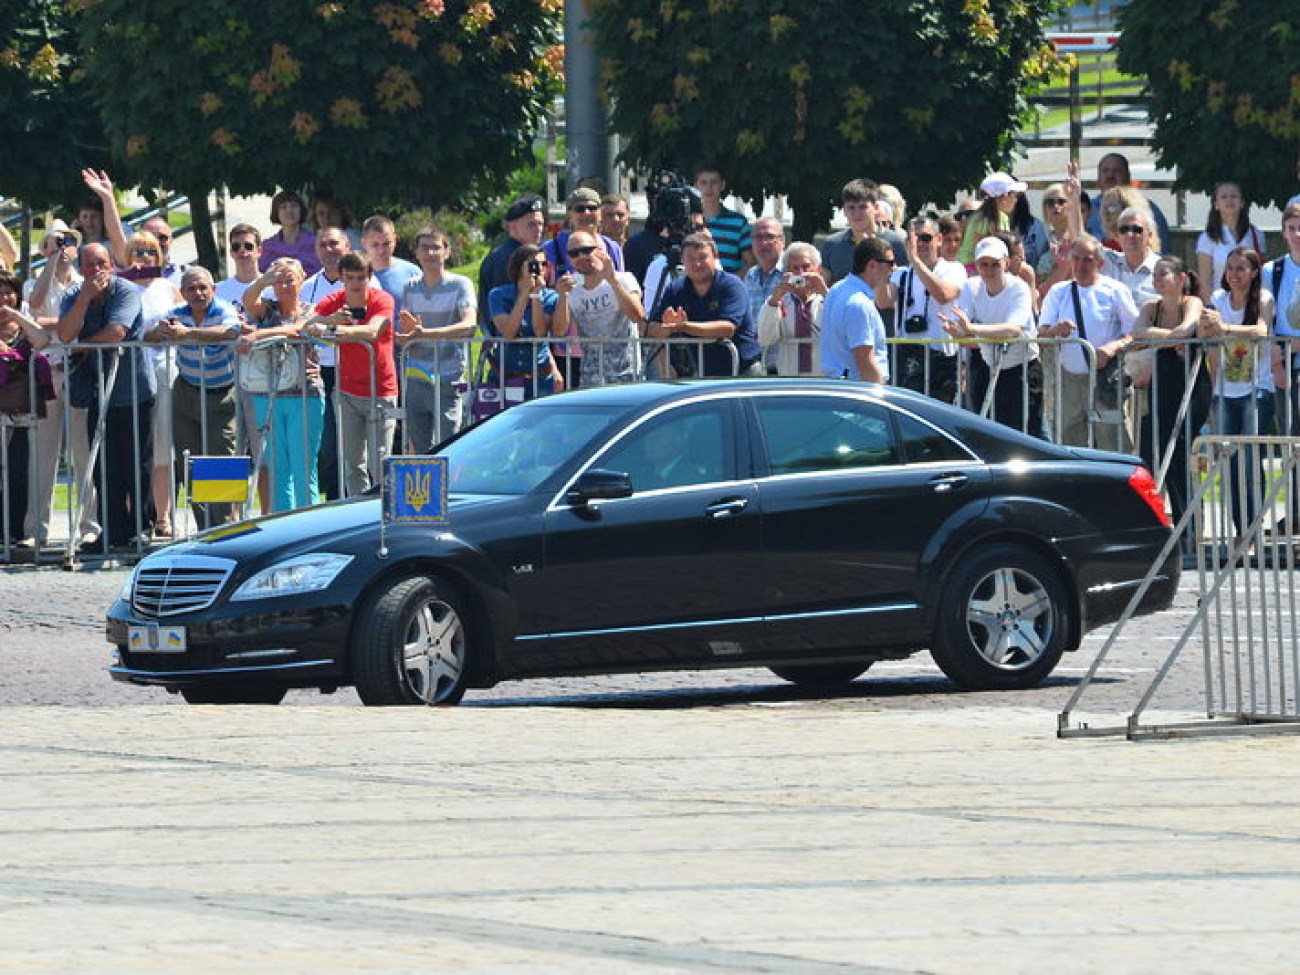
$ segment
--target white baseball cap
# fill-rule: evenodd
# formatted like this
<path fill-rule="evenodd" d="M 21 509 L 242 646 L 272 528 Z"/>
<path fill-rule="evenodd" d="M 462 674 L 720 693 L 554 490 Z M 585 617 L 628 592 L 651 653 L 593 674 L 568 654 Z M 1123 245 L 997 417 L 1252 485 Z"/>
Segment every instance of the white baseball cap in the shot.
<path fill-rule="evenodd" d="M 981 191 L 991 197 L 1000 197 L 1009 192 L 1025 192 L 1028 188 L 1027 184 L 1017 180 L 1009 174 L 1000 171 L 993 173 L 984 179 L 980 186 Z"/>
<path fill-rule="evenodd" d="M 1009 260 L 1009 252 L 1007 246 L 999 237 L 985 237 L 980 240 L 976 246 L 974 256 L 976 261 L 985 258 L 993 258 L 1001 260 Z"/>

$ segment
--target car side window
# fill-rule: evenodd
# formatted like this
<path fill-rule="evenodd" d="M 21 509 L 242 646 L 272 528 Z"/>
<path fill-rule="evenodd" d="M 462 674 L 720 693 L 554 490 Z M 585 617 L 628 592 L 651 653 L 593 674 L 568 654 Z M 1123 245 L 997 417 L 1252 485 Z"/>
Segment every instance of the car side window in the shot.
<path fill-rule="evenodd" d="M 914 464 L 927 463 L 971 461 L 972 457 L 957 443 L 936 429 L 907 414 L 899 413 L 897 415 L 905 462 Z"/>
<path fill-rule="evenodd" d="M 888 411 L 878 404 L 837 397 L 772 397 L 755 399 L 755 404 L 767 447 L 770 471 L 774 474 L 801 473 L 893 465 L 901 461 Z"/>
<path fill-rule="evenodd" d="M 729 427 L 730 405 L 723 403 L 674 408 L 641 424 L 593 463 L 594 467 L 626 472 L 630 475 L 634 493 L 729 480 L 731 467 Z"/>

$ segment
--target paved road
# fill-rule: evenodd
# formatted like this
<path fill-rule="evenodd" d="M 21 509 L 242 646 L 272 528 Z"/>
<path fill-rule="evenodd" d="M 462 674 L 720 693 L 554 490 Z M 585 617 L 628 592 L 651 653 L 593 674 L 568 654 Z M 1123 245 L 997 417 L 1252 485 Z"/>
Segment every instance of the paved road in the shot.
<path fill-rule="evenodd" d="M 5 664 L 0 670 L 0 705 L 51 704 L 115 707 L 132 704 L 180 704 L 180 699 L 161 690 L 121 685 L 106 677 L 110 646 L 103 639 L 102 613 L 127 579 L 125 569 L 71 571 L 54 569 L 5 569 L 0 574 L 6 595 L 0 610 L 0 636 Z M 465 703 L 472 706 L 519 704 L 595 707 L 684 708 L 762 703 L 785 704 L 806 701 L 808 696 L 761 669 L 509 682 L 487 691 L 470 692 Z M 1008 695 L 959 693 L 924 655 L 909 661 L 879 664 L 839 695 L 819 701 L 815 706 L 829 710 L 922 708 L 936 710 L 1010 706 L 1060 710 L 1098 650 L 1107 630 L 1089 635 L 1079 653 L 1066 658 L 1042 688 Z M 1084 702 L 1102 712 L 1119 713 L 1136 700 L 1178 636 L 1197 601 L 1190 581 L 1186 581 L 1173 611 L 1132 622 Z M 1192 656 L 1177 670 L 1160 704 L 1182 709 L 1199 707 L 1201 676 Z M 346 689 L 328 697 L 309 690 L 291 693 L 287 703 L 357 706 L 356 694 Z"/>

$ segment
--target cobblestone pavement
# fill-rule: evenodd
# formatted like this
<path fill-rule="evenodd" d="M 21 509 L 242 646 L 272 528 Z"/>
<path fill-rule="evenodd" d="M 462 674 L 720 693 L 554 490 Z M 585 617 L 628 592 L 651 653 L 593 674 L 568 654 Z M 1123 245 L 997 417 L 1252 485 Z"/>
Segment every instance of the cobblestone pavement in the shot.
<path fill-rule="evenodd" d="M 667 710 L 531 707 L 438 709 L 125 707 L 0 710 L 0 837 L 0 967 L 9 972 L 390 972 L 1089 973 L 1291 972 L 1300 938 L 1300 779 L 1278 771 L 1295 761 L 1296 741 L 1286 738 L 1130 743 L 1120 740 L 1056 741 L 1048 712 L 1007 705 L 939 710 L 821 709 L 804 702 Z"/>

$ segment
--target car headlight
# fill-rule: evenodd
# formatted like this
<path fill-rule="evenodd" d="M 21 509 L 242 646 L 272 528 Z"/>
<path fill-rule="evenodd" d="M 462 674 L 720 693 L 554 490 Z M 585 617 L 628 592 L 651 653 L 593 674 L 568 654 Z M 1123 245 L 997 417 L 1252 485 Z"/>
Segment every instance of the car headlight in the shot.
<path fill-rule="evenodd" d="M 231 601 L 267 598 L 316 591 L 328 587 L 336 577 L 354 558 L 349 555 L 326 553 L 316 553 L 297 557 L 278 563 L 257 573 L 240 586 L 231 597 Z"/>
<path fill-rule="evenodd" d="M 126 602 L 130 602 L 133 594 L 134 585 L 139 569 L 138 565 L 129 572 L 121 590 L 119 594 L 119 599 Z"/>

